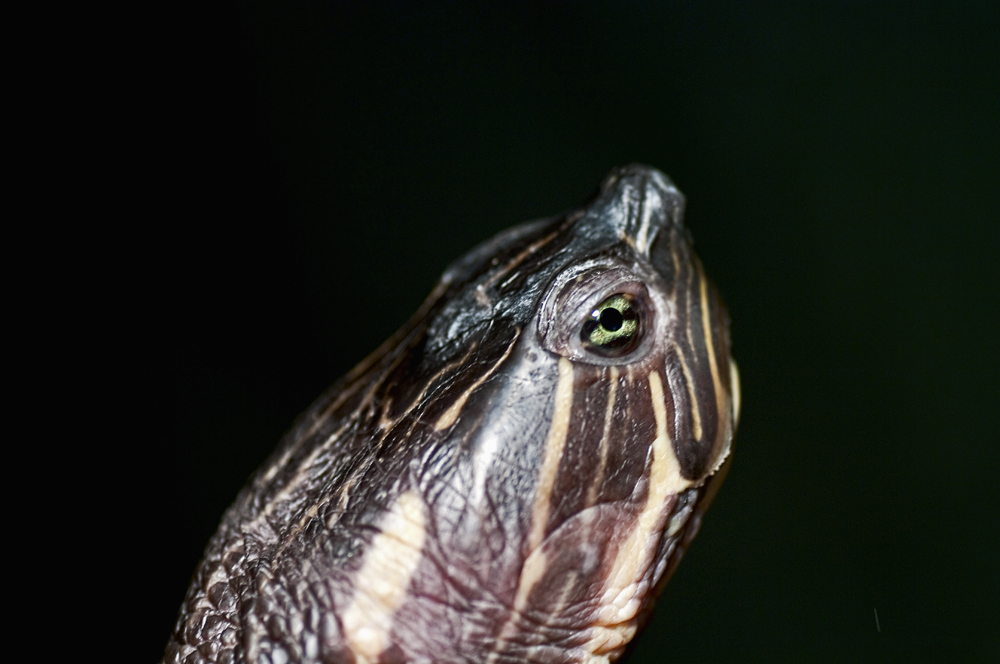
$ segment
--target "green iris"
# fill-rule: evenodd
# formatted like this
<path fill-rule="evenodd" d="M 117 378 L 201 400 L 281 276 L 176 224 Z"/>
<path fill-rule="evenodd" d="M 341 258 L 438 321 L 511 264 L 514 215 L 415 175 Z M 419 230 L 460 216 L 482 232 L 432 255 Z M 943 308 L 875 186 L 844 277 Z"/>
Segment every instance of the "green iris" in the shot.
<path fill-rule="evenodd" d="M 632 349 L 638 339 L 640 313 L 632 297 L 627 294 L 616 294 L 606 299 L 593 310 L 590 317 L 583 325 L 581 332 L 581 339 L 585 348 L 602 355 L 621 355 Z"/>

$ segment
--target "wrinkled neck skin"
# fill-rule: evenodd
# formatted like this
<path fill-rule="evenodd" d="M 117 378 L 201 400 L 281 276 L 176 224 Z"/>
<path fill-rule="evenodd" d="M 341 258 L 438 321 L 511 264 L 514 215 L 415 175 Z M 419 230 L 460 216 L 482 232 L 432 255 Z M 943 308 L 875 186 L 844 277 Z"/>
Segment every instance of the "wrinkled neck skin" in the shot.
<path fill-rule="evenodd" d="M 609 662 L 621 656 L 696 531 L 729 453 L 738 410 L 738 378 L 729 354 L 728 320 L 717 294 L 705 276 L 681 221 L 684 199 L 662 173 L 634 165 L 612 173 L 592 203 L 566 215 L 519 226 L 487 242 L 453 265 L 413 320 L 309 409 L 227 512 L 192 583 L 164 661 L 257 662 Z M 622 292 L 640 309 L 640 333 L 627 353 L 602 357 L 580 344 L 581 325 L 600 302 Z"/>

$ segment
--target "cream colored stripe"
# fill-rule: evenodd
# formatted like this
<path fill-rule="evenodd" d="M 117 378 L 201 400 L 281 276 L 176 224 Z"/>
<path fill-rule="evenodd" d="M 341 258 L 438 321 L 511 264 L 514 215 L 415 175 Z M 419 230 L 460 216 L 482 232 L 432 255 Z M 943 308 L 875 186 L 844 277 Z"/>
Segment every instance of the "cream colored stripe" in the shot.
<path fill-rule="evenodd" d="M 698 400 L 695 391 L 694 380 L 685 360 L 682 348 L 674 347 L 680 361 L 688 392 L 693 423 L 693 434 L 695 439 L 700 441 L 702 437 L 703 431 Z"/>
<path fill-rule="evenodd" d="M 653 371 L 649 376 L 650 396 L 656 422 L 656 437 L 653 441 L 647 500 L 627 541 L 620 547 L 602 594 L 599 612 L 586 649 L 594 657 L 607 656 L 625 645 L 634 635 L 637 628 L 636 617 L 646 594 L 650 591 L 646 574 L 652 562 L 664 527 L 665 509 L 669 496 L 680 493 L 692 485 L 692 481 L 684 479 L 668 433 L 665 397 L 661 377 Z M 600 661 L 598 658 L 584 661 Z"/>
<path fill-rule="evenodd" d="M 707 279 L 699 261 L 697 265 L 700 279 L 700 295 L 703 330 L 716 399 L 716 405 L 717 419 L 719 424 L 717 435 L 721 437 L 725 435 L 726 427 L 724 423 L 728 413 L 725 407 L 725 398 L 726 394 L 720 379 L 715 351 L 714 349 L 707 291 Z"/>
<path fill-rule="evenodd" d="M 532 523 L 527 542 L 527 551 L 532 551 L 540 544 L 545 534 L 550 508 L 552 491 L 563 455 L 572 411 L 574 379 L 572 362 L 565 358 L 560 358 L 558 368 L 558 381 L 553 406 L 552 420 L 547 437 L 543 459 L 536 487 L 535 502 L 532 514 Z"/>
<path fill-rule="evenodd" d="M 386 415 L 392 400 L 386 399 L 379 422 L 379 427 L 386 433 L 398 423 L 400 419 L 410 416 L 424 399 L 431 387 L 443 376 L 466 364 L 473 353 L 477 348 L 477 344 L 473 343 L 463 356 L 448 364 L 426 380 L 420 392 L 413 398 L 408 406 L 402 410 L 400 418 L 391 418 Z"/>
<path fill-rule="evenodd" d="M 640 228 L 636 236 L 635 246 L 638 251 L 646 257 L 649 253 L 649 239 L 648 235 L 652 211 L 654 207 L 662 207 L 662 202 L 659 197 L 655 192 L 649 192 L 642 204 L 643 208 L 642 211 Z"/>
<path fill-rule="evenodd" d="M 667 493 L 679 493 L 691 486 L 693 482 L 682 477 L 680 465 L 668 434 L 665 395 L 660 375 L 654 371 L 649 374 L 649 382 L 652 402 L 657 428 L 657 435 L 653 442 L 653 461 L 650 473 L 650 491 L 646 506 L 639 518 L 640 527 L 650 527 L 661 509 Z"/>
<path fill-rule="evenodd" d="M 364 561 L 355 579 L 353 599 L 342 616 L 343 633 L 359 664 L 373 664 L 389 646 L 394 614 L 407 597 L 412 576 L 421 558 L 426 532 L 426 510 L 422 499 L 416 492 L 410 491 L 401 495 L 380 523 L 381 532 L 375 536 L 364 555 Z"/>
<path fill-rule="evenodd" d="M 586 503 L 588 507 L 594 504 L 601 485 L 605 479 L 611 428 L 614 411 L 619 373 L 617 366 L 612 365 L 609 369 L 610 377 L 608 398 L 600 447 L 600 458 L 598 466 L 591 480 Z"/>
<path fill-rule="evenodd" d="M 741 398 L 741 392 L 740 379 L 737 365 L 734 359 L 731 355 L 729 359 L 730 375 L 730 381 L 732 393 L 733 405 L 733 424 L 734 430 L 738 423 L 740 414 Z"/>
<path fill-rule="evenodd" d="M 486 290 L 491 287 L 500 279 L 518 266 L 527 258 L 553 240 L 565 229 L 560 227 L 560 229 L 548 235 L 533 243 L 496 272 L 490 276 L 488 280 L 477 286 L 476 293 L 477 300 L 485 304 L 489 302 L 489 298 L 486 295 Z"/>
<path fill-rule="evenodd" d="M 446 429 L 454 424 L 466 402 L 473 392 L 481 386 L 486 380 L 490 378 L 497 369 L 507 359 L 515 345 L 520 335 L 521 329 L 519 328 L 515 331 L 515 335 L 508 346 L 503 355 L 493 366 L 466 390 L 440 417 L 435 425 L 435 431 L 441 431 Z"/>

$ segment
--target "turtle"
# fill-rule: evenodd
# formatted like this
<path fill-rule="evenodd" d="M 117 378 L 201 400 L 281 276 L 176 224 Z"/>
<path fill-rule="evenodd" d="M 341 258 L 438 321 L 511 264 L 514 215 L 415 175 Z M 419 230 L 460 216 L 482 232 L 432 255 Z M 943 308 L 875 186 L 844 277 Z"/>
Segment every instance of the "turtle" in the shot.
<path fill-rule="evenodd" d="M 401 329 L 315 401 L 246 484 L 224 515 L 197 568 L 165 651 L 163 663 L 362 664 L 409 662 L 555 663 L 616 661 L 647 619 L 657 597 L 695 533 L 728 467 L 740 406 L 739 373 L 730 352 L 729 317 L 717 289 L 706 276 L 683 221 L 685 199 L 666 175 L 646 165 L 614 168 L 588 203 L 565 213 L 512 227 L 475 248 L 448 267 L 418 311 Z"/>

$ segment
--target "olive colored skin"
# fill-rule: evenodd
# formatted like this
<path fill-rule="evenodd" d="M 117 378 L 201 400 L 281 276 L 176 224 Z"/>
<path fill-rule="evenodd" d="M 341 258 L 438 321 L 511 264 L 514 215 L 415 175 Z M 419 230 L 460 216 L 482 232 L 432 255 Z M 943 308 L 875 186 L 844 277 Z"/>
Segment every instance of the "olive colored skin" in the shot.
<path fill-rule="evenodd" d="M 593 201 L 576 211 L 509 229 L 452 264 L 413 320 L 313 404 L 228 509 L 195 574 L 164 658 L 166 662 L 606 662 L 620 657 L 699 524 L 729 453 L 738 414 L 738 375 L 729 354 L 728 319 L 717 294 L 704 275 L 682 222 L 683 197 L 662 173 L 635 164 L 612 172 Z"/>

